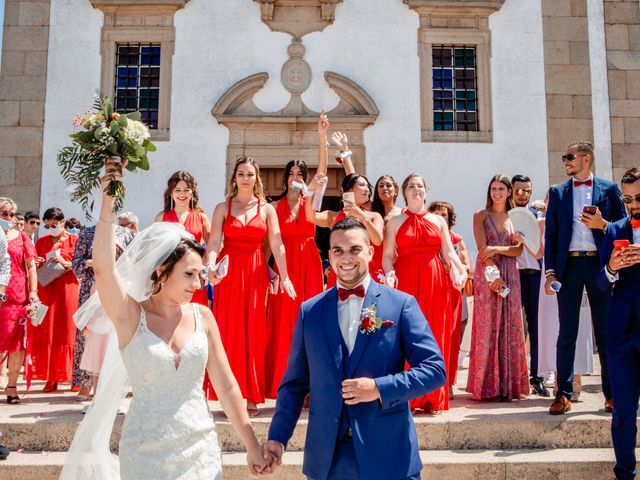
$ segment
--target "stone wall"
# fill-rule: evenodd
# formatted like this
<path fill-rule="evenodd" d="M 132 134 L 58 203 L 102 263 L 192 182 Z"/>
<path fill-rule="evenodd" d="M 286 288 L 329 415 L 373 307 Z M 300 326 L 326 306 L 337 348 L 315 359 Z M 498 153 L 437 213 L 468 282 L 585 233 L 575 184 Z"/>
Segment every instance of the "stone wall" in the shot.
<path fill-rule="evenodd" d="M 612 142 L 613 170 L 615 180 L 618 181 L 627 169 L 634 166 L 640 166 L 640 2 L 636 0 L 604 0 L 604 7 L 609 89 Z"/>
<path fill-rule="evenodd" d="M 0 188 L 2 195 L 11 197 L 16 201 L 21 212 L 39 208 L 42 162 L 43 132 L 48 50 L 50 7 L 50 0 L 6 0 L 5 8 L 2 65 L 0 76 Z"/>
<path fill-rule="evenodd" d="M 547 108 L 549 169 L 549 185 L 567 180 L 561 158 L 568 143 L 581 140 L 593 141 L 592 101 L 589 50 L 589 37 L 587 11 L 587 0 L 542 0 L 544 43 L 546 102 Z"/>

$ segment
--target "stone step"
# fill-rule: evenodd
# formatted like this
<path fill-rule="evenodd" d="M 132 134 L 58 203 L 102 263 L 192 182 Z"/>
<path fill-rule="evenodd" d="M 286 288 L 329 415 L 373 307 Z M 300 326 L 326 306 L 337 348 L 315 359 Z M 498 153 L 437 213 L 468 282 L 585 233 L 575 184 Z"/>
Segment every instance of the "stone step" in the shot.
<path fill-rule="evenodd" d="M 590 449 L 500 450 L 466 450 L 462 451 L 442 450 L 421 451 L 420 454 L 425 467 L 422 472 L 422 479 L 443 480 L 454 478 L 460 480 L 601 480 L 611 477 L 614 460 L 612 449 Z M 29 452 L 12 453 L 7 460 L 0 462 L 0 480 L 57 480 L 66 454 L 61 452 Z M 243 453 L 223 453 L 223 467 L 225 480 L 237 480 L 250 478 Z M 302 459 L 302 452 L 287 452 L 284 457 L 283 464 L 272 478 L 276 480 L 301 480 L 305 478 L 301 471 Z"/>

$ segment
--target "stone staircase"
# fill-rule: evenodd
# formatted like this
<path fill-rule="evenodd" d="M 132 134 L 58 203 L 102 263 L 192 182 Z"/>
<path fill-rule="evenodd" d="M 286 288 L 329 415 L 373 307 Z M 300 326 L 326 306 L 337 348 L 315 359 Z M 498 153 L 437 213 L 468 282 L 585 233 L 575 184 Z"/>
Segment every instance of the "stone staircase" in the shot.
<path fill-rule="evenodd" d="M 463 391 L 458 389 L 450 411 L 436 417 L 419 415 L 415 417 L 421 455 L 425 466 L 422 477 L 432 480 L 548 480 L 605 480 L 612 476 L 613 456 L 610 437 L 610 415 L 603 412 L 603 398 L 599 390 L 600 376 L 583 377 L 584 389 L 579 403 L 574 403 L 572 412 L 563 416 L 549 416 L 547 411 L 550 401 L 536 397 L 508 403 L 474 402 Z M 10 457 L 0 463 L 0 480 L 56 480 L 78 423 L 82 418 L 82 405 L 74 402 L 72 392 L 61 392 L 54 394 L 33 393 L 21 406 L 0 405 L 0 431 L 4 432 L 0 441 L 12 450 Z M 220 405 L 211 401 L 211 407 L 215 414 L 220 444 L 222 448 L 225 480 L 250 479 L 241 443 L 230 424 L 220 412 Z M 303 413 L 284 459 L 283 465 L 272 479 L 305 479 L 301 472 L 302 452 L 308 417 Z M 273 402 L 269 402 L 258 417 L 252 422 L 260 439 L 265 439 L 273 411 Z M 123 418 L 119 416 L 112 435 L 112 447 L 116 450 Z M 466 383 L 464 369 L 460 376 L 460 386 Z M 43 386 L 35 384 L 32 391 L 37 392 Z"/>

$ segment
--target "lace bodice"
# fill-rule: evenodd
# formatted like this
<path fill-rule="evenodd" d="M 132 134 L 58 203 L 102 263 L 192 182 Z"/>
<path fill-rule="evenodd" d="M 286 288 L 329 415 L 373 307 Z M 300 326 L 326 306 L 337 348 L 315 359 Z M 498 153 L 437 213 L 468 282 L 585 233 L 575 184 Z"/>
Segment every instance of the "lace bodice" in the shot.
<path fill-rule="evenodd" d="M 214 425 L 202 388 L 208 353 L 207 335 L 202 325 L 199 306 L 192 303 L 196 329 L 178 354 L 148 328 L 144 310 L 141 311 L 139 326 L 130 342 L 121 352 L 133 391 L 133 398 L 124 424 L 120 447 L 121 480 L 151 478 L 159 480 L 179 479 L 183 480 L 222 479 L 220 452 Z"/>

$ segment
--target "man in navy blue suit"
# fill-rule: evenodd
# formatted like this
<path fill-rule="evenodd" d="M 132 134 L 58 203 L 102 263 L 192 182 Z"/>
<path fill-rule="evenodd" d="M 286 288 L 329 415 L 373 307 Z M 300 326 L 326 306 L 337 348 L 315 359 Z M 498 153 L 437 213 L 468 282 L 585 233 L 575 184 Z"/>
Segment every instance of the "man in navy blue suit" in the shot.
<path fill-rule="evenodd" d="M 365 227 L 356 219 L 349 217 L 335 224 L 331 232 L 329 257 L 337 278 L 337 286 L 303 303 L 294 331 L 287 369 L 279 388 L 275 414 L 271 424 L 265 454 L 275 457 L 272 468 L 279 464 L 284 450 L 296 426 L 306 395 L 310 392 L 310 407 L 304 458 L 303 473 L 313 480 L 384 480 L 419 479 L 421 465 L 416 432 L 408 402 L 440 387 L 445 383 L 446 373 L 444 361 L 426 320 L 413 297 L 373 281 L 367 271 L 373 252 Z M 405 362 L 409 363 L 410 369 L 405 371 Z"/>
<path fill-rule="evenodd" d="M 599 284 L 604 291 L 613 293 L 606 325 L 607 341 L 607 353 L 612 393 L 615 400 L 611 430 L 616 459 L 616 464 L 614 470 L 617 480 L 633 480 L 636 475 L 636 459 L 635 454 L 637 427 L 636 427 L 638 403 L 640 398 L 640 168 L 632 168 L 625 173 L 621 180 L 622 200 L 626 206 L 629 216 L 610 225 L 600 248 L 602 267 L 598 277 Z M 614 246 L 616 241 L 632 244 L 626 248 L 622 245 Z"/>
<path fill-rule="evenodd" d="M 559 317 L 559 332 L 556 348 L 556 353 L 558 393 L 549 410 L 552 415 L 563 414 L 571 409 L 571 400 L 573 377 L 573 369 L 582 295 L 585 288 L 589 299 L 596 343 L 601 365 L 602 386 L 605 399 L 605 411 L 612 411 L 613 403 L 607 365 L 605 323 L 610 301 L 610 293 L 601 291 L 596 284 L 596 276 L 600 269 L 598 249 L 604 239 L 604 232 L 609 222 L 618 220 L 626 216 L 619 189 L 615 183 L 598 177 L 594 177 L 592 173 L 594 154 L 593 146 L 587 142 L 579 142 L 569 145 L 562 158 L 566 173 L 572 178 L 566 182 L 552 186 L 549 192 L 549 203 L 546 218 L 545 245 L 545 261 L 546 273 L 545 292 L 550 295 L 556 294 L 558 280 L 562 284 L 557 294 Z"/>

